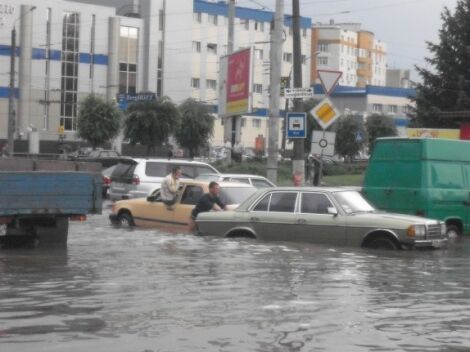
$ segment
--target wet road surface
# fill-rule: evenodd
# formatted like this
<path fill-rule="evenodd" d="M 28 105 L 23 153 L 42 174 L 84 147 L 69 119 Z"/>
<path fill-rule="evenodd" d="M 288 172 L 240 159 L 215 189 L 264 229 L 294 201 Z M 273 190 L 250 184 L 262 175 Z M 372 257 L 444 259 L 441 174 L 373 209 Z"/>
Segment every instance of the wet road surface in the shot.
<path fill-rule="evenodd" d="M 9 250 L 0 252 L 0 351 L 139 351 L 143 352 L 222 351 L 470 351 L 470 238 L 445 250 L 400 252 L 381 252 L 351 248 L 332 248 L 319 246 L 283 243 L 269 243 L 238 239 L 233 240 L 166 233 L 156 230 L 129 230 L 112 228 L 106 214 L 90 218 L 86 223 L 73 223 L 70 230 L 68 251 L 50 252 L 34 250 Z"/>

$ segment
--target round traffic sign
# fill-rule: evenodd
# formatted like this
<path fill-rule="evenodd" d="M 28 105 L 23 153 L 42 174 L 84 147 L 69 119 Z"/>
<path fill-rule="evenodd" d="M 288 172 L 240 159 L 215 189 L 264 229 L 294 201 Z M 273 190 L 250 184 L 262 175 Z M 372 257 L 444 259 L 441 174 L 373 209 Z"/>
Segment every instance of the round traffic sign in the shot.
<path fill-rule="evenodd" d="M 321 139 L 319 142 L 319 146 L 322 148 L 326 148 L 328 144 L 328 141 L 325 139 Z"/>

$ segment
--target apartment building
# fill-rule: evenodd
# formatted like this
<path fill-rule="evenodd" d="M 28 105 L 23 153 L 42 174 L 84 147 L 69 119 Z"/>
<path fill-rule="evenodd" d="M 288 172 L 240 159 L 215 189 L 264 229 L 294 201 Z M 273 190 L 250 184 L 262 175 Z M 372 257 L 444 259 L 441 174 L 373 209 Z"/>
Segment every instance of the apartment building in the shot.
<path fill-rule="evenodd" d="M 374 33 L 361 29 L 361 24 L 357 23 L 335 23 L 331 21 L 327 24 L 318 23 L 313 25 L 312 29 L 311 60 L 311 83 L 314 84 L 319 82 L 317 74 L 317 70 L 331 70 L 343 72 L 339 85 L 350 86 L 365 87 L 366 85 L 385 86 L 386 82 L 387 56 L 386 44 L 376 39 Z"/>

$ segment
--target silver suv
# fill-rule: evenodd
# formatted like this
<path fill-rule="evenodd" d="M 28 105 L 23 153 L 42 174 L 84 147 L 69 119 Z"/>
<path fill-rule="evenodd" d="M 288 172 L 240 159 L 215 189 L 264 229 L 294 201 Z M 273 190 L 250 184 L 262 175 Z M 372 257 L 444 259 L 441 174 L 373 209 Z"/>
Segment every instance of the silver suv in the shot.
<path fill-rule="evenodd" d="M 168 175 L 174 166 L 180 166 L 182 173 L 182 178 L 196 178 L 198 175 L 208 173 L 219 173 L 215 168 L 206 163 L 195 161 L 171 159 L 126 159 L 117 165 L 111 175 L 111 185 L 109 191 L 109 196 L 112 201 L 125 199 L 145 197 L 150 193 L 159 187 L 164 177 Z"/>

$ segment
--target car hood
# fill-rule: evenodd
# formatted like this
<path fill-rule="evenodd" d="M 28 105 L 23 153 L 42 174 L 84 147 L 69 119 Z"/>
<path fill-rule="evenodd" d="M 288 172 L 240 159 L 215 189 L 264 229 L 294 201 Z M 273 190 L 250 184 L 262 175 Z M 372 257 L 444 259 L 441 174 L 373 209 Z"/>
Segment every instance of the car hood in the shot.
<path fill-rule="evenodd" d="M 351 222 L 358 223 L 364 223 L 378 226 L 391 227 L 405 228 L 410 225 L 419 224 L 435 225 L 441 223 L 437 220 L 431 219 L 410 215 L 382 212 L 376 212 L 372 213 L 361 213 L 351 214 L 347 217 Z"/>

